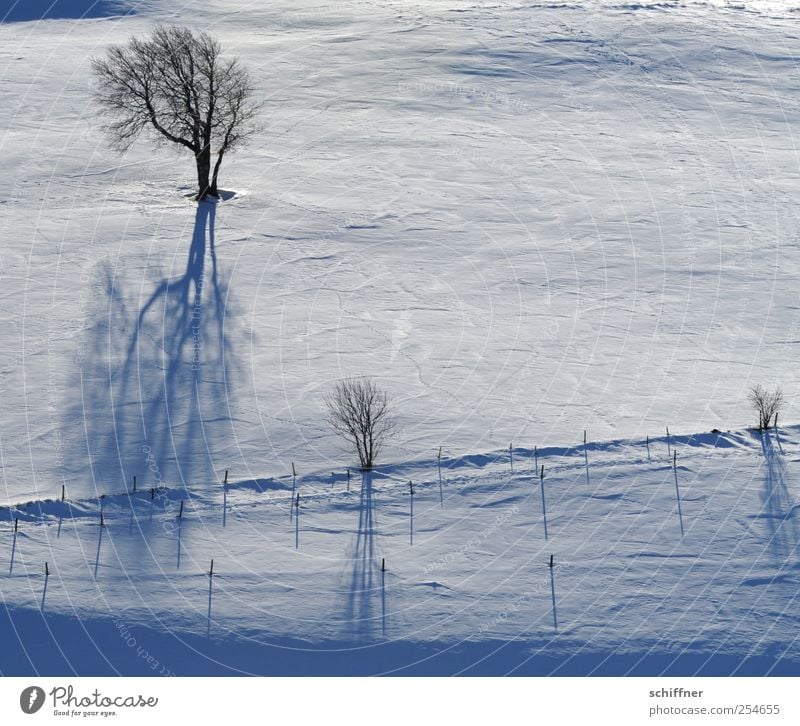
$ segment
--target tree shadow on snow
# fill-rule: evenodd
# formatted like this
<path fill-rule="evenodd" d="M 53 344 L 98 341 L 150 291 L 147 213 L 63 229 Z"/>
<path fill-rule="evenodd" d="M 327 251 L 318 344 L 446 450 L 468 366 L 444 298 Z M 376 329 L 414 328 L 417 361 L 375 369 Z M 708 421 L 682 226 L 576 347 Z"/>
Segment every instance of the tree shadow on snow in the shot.
<path fill-rule="evenodd" d="M 233 437 L 230 409 L 236 366 L 224 323 L 231 314 L 227 287 L 218 270 L 214 240 L 215 203 L 198 203 L 185 273 L 176 279 L 163 278 L 136 311 L 129 310 L 123 280 L 107 267 L 100 270 L 100 294 L 96 300 L 74 390 L 75 402 L 68 408 L 67 428 L 82 420 L 83 430 L 70 432 L 73 444 L 69 454 L 74 474 L 94 483 L 93 493 L 116 493 L 129 490 L 133 476 L 137 476 L 139 489 L 155 487 L 189 487 L 216 482 L 216 456 Z"/>
<path fill-rule="evenodd" d="M 121 0 L 7 0 L 0 4 L 0 22 L 23 22 L 39 20 L 64 19 L 93 19 L 134 14 L 133 2 L 125 2 Z"/>
<path fill-rule="evenodd" d="M 769 432 L 765 431 L 762 435 L 761 442 L 765 465 L 765 476 L 761 493 L 762 507 L 760 516 L 766 523 L 769 550 L 777 564 L 782 564 L 795 550 L 800 539 L 800 530 L 796 516 L 798 511 L 787 485 L 787 469 L 781 452 L 777 450 Z"/>
<path fill-rule="evenodd" d="M 362 472 L 359 508 L 359 518 L 356 536 L 349 553 L 350 568 L 347 575 L 345 585 L 346 599 L 344 619 L 350 634 L 361 640 L 371 640 L 377 632 L 378 622 L 381 616 L 376 606 L 381 597 L 381 581 L 377 559 L 377 532 L 375 514 L 375 504 L 372 472 Z"/>

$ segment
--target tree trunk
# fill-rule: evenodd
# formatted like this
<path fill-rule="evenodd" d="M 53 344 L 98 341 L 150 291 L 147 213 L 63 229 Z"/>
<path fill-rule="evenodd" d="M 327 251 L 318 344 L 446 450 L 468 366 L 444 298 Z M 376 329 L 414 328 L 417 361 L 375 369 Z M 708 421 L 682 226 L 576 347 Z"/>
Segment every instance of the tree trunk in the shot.
<path fill-rule="evenodd" d="M 218 177 L 224 154 L 224 150 L 217 153 L 217 159 L 213 171 L 213 175 L 212 179 L 209 193 L 216 197 L 219 197 L 218 186 Z"/>
<path fill-rule="evenodd" d="M 203 200 L 207 195 L 212 194 L 216 196 L 216 191 L 213 190 L 209 180 L 211 172 L 211 155 L 210 148 L 208 147 L 200 150 L 196 155 L 196 159 L 198 182 L 198 193 L 197 200 Z"/>

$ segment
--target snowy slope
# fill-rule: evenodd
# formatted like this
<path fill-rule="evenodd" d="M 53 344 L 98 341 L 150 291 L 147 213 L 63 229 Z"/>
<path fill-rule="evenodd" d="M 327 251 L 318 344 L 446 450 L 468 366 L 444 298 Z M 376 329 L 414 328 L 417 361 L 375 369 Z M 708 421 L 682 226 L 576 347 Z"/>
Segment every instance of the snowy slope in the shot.
<path fill-rule="evenodd" d="M 340 466 L 343 452 L 320 420 L 321 397 L 340 376 L 372 373 L 391 389 L 405 427 L 390 459 L 425 457 L 441 445 L 455 455 L 520 443 L 564 443 L 587 428 L 594 439 L 660 432 L 738 427 L 750 419 L 745 394 L 752 383 L 782 384 L 793 407 L 795 376 L 798 169 L 795 142 L 798 80 L 791 19 L 709 7 L 613 9 L 592 4 L 566 8 L 391 2 L 360 12 L 357 4 L 263 7 L 163 2 L 161 12 L 117 20 L 11 23 L 0 26 L 6 130 L 1 138 L 9 181 L 4 192 L 2 406 L 3 489 L 6 501 L 54 495 L 63 479 L 75 495 L 100 493 L 147 471 L 143 447 L 156 448 L 161 476 L 171 484 L 215 480 L 223 468 L 247 468 L 253 477 L 286 473 L 293 459 L 308 468 Z M 88 59 L 108 44 L 145 29 L 158 18 L 209 26 L 253 67 L 266 104 L 264 131 L 248 151 L 228 160 L 222 183 L 239 194 L 216 213 L 216 255 L 191 253 L 196 210 L 183 199 L 192 180 L 191 160 L 140 146 L 121 159 L 104 148 L 89 97 Z M 195 302 L 181 291 L 199 279 L 204 265 L 203 381 L 199 391 L 190 386 L 194 340 L 184 325 Z M 225 322 L 227 378 L 220 373 L 222 316 Z"/>
<path fill-rule="evenodd" d="M 675 475 L 665 441 L 637 441 L 536 452 L 545 468 L 546 538 L 544 528 L 542 494 L 532 451 L 516 450 L 513 473 L 507 452 L 443 461 L 441 491 L 436 461 L 388 468 L 363 485 L 353 480 L 349 493 L 344 471 L 299 477 L 300 508 L 292 507 L 292 478 L 233 481 L 215 490 L 121 493 L 96 500 L 35 502 L 2 511 L 3 598 L 20 633 L 6 629 L 0 667 L 4 673 L 49 672 L 146 673 L 155 668 L 140 649 L 159 663 L 156 672 L 192 673 L 643 673 L 788 674 L 800 667 L 797 606 L 800 511 L 796 482 L 800 429 L 764 439 L 747 432 L 673 439 L 682 507 L 678 513 Z M 557 631 L 554 622 L 548 561 L 554 555 Z M 408 482 L 414 480 L 413 522 Z M 207 574 L 214 558 L 213 584 Z"/>
<path fill-rule="evenodd" d="M 10 517 L 21 502 L 51 500 L 65 487 L 70 509 L 46 503 L 42 515 L 22 515 L 13 576 L 0 580 L 0 593 L 20 617 L 40 599 L 42 562 L 51 562 L 47 617 L 85 616 L 99 628 L 123 603 L 130 626 L 195 634 L 190 646 L 203 652 L 208 562 L 219 560 L 214 638 L 233 630 L 273 642 L 351 643 L 378 636 L 396 643 L 494 643 L 528 631 L 513 657 L 544 645 L 558 659 L 587 643 L 594 653 L 710 652 L 773 658 L 789 645 L 796 559 L 791 454 L 779 476 L 747 434 L 688 463 L 687 538 L 677 544 L 669 462 L 645 466 L 644 436 L 742 428 L 751 421 L 746 394 L 752 384 L 782 385 L 789 403 L 783 421 L 797 421 L 798 115 L 797 13 L 789 2 L 642 3 L 388 2 L 162 2 L 121 5 L 127 16 L 0 23 L 0 141 L 7 181 L 0 195 L 0 495 L 10 556 Z M 192 160 L 142 143 L 122 158 L 106 149 L 91 98 L 90 58 L 161 20 L 210 29 L 251 68 L 265 104 L 264 127 L 249 149 L 225 161 L 221 184 L 235 194 L 217 206 L 191 204 Z M 353 462 L 322 421 L 322 400 L 337 378 L 371 373 L 391 391 L 404 429 L 386 453 L 388 479 L 375 480 L 377 535 L 358 537 L 359 497 L 341 493 L 341 475 Z M 591 442 L 633 440 L 631 445 L 593 445 L 614 477 L 591 496 L 578 467 L 553 473 L 552 542 L 541 543 L 539 494 L 530 474 L 509 480 L 503 466 L 464 469 L 509 445 L 569 453 L 587 428 Z M 564 573 L 563 632 L 551 643 L 547 559 L 552 552 Z M 358 584 L 375 585 L 377 555 L 388 557 L 386 635 L 373 598 L 358 598 Z M 285 497 L 293 461 L 305 491 L 298 553 Z M 406 549 L 407 479 L 420 484 L 418 540 Z M 440 446 L 453 465 L 442 509 L 432 458 Z M 180 498 L 188 498 L 180 573 L 171 523 Z M 238 645 L 239 668 L 262 673 L 261 651 Z M 783 481 L 780 506 L 764 517 L 769 481 Z M 232 473 L 228 519 L 220 530 L 223 471 Z M 452 574 L 431 567 L 468 543 Z M 99 495 L 109 519 L 97 559 Z M 166 487 L 151 524 L 148 495 L 151 487 Z M 127 496 L 135 475 L 140 489 L 132 519 Z M 208 659 L 185 654 L 179 661 L 201 671 Z M 122 671 L 143 665 L 124 648 Z M 503 657 L 486 670 L 510 669 Z M 391 670 L 382 654 L 373 670 Z"/>

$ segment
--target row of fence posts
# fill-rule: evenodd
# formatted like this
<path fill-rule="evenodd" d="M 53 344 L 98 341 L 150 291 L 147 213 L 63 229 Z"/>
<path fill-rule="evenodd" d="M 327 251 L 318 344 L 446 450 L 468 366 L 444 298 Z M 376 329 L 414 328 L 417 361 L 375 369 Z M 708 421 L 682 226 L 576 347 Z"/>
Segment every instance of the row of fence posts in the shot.
<path fill-rule="evenodd" d="M 290 499 L 290 521 L 292 520 L 295 510 L 299 509 L 299 498 L 296 493 L 297 485 L 297 472 L 294 461 L 292 464 L 292 495 Z M 437 465 L 440 496 L 440 503 L 443 507 L 442 447 L 440 446 L 437 453 Z M 590 485 L 587 430 L 583 431 L 583 447 L 586 482 Z M 227 522 L 227 510 L 228 478 L 229 471 L 225 470 L 223 485 L 223 528 Z M 673 460 L 677 489 L 677 476 L 676 453 L 673 449 L 671 442 L 671 434 L 667 425 L 666 430 L 666 439 L 668 454 Z M 514 452 L 513 441 L 509 445 L 509 457 L 510 471 L 514 472 Z M 534 471 L 539 472 L 538 447 L 534 446 L 533 456 L 534 460 Z M 646 443 L 648 462 L 652 461 L 649 435 L 646 436 Z M 350 492 L 351 472 L 349 467 L 346 471 L 347 491 Z M 65 484 L 61 484 L 61 503 L 66 501 Z M 133 478 L 132 493 L 137 493 L 137 478 L 135 474 Z M 101 498 L 100 526 L 103 527 L 102 496 Z M 155 488 L 151 488 L 150 493 L 151 500 L 155 499 Z M 782 445 L 778 436 L 779 447 L 783 454 Z M 182 513 L 183 502 L 181 502 L 181 515 Z M 777 417 L 775 427 L 777 432 Z"/>
<path fill-rule="evenodd" d="M 671 455 L 676 493 L 677 508 L 682 538 L 685 533 L 677 468 L 677 451 L 672 446 L 670 431 L 666 426 L 666 440 L 668 451 Z M 292 492 L 290 512 L 290 519 L 295 518 L 295 547 L 299 550 L 299 536 L 300 494 L 296 491 L 297 469 L 292 461 Z M 544 537 L 548 540 L 547 510 L 544 478 L 545 468 L 543 464 L 539 466 L 538 447 L 534 446 L 533 454 L 535 470 L 539 475 L 541 493 Z M 95 579 L 97 575 L 105 525 L 102 496 L 100 504 L 98 541 L 94 569 Z M 553 627 L 557 632 L 558 627 L 553 554 L 549 562 L 552 603 Z M 414 525 L 414 484 L 409 480 L 409 544 L 413 547 Z M 211 628 L 214 563 L 212 558 L 208 574 L 209 584 L 207 620 L 207 635 Z M 180 569 L 181 551 L 181 530 L 185 502 L 181 499 L 178 515 L 177 558 L 177 568 Z M 15 516 L 12 542 L 9 575 L 13 573 L 19 527 L 19 518 Z M 386 562 L 382 557 L 381 566 L 381 592 L 383 628 L 385 633 L 385 584 Z M 49 562 L 45 561 L 45 577 L 39 609 L 44 610 L 50 573 Z M 587 431 L 584 430 L 583 444 L 586 481 L 590 485 Z M 442 447 L 438 447 L 437 466 L 441 505 L 443 506 L 443 481 L 441 468 Z M 226 469 L 223 482 L 223 527 L 226 523 L 228 473 Z M 514 472 L 514 450 L 512 441 L 509 445 L 509 469 Z M 646 438 L 648 462 L 652 462 L 649 434 Z M 66 491 L 65 484 L 61 484 L 61 503 L 66 502 Z M 133 475 L 132 493 L 137 493 L 137 477 Z M 351 471 L 347 469 L 347 491 L 350 491 Z M 155 488 L 150 491 L 152 501 L 155 495 Z M 783 449 L 778 435 L 778 442 L 782 454 Z M 777 432 L 777 416 L 775 426 Z"/>
<path fill-rule="evenodd" d="M 295 520 L 295 545 L 299 550 L 299 528 L 300 496 L 297 490 L 297 470 L 294 462 L 291 462 L 292 474 L 292 492 L 290 500 L 290 522 Z M 544 466 L 539 467 L 538 447 L 534 445 L 534 461 L 535 471 L 539 472 L 540 484 L 542 488 L 542 502 L 545 536 L 547 540 L 546 502 L 544 488 Z M 225 470 L 223 485 L 223 528 L 227 525 L 228 476 L 230 470 Z M 443 506 L 442 447 L 440 446 L 437 453 L 437 465 L 440 496 L 440 505 Z M 590 485 L 587 430 L 584 430 L 583 443 L 585 470 L 587 486 Z M 677 473 L 676 456 L 673 456 L 673 464 L 682 534 L 683 534 L 683 524 Z M 410 544 L 413 544 L 413 499 L 414 495 L 413 486 L 409 481 L 410 501 Z M 183 501 L 180 502 L 177 564 L 180 569 L 181 546 L 180 537 L 180 522 L 183 512 Z M 511 472 L 514 472 L 514 451 L 513 442 L 509 443 L 509 463 Z M 350 491 L 351 473 L 349 467 L 346 471 L 347 491 Z M 668 452 L 672 453 L 669 428 L 666 427 Z M 61 485 L 61 501 L 66 502 L 65 484 Z M 104 527 L 104 517 L 101 497 L 100 527 Z M 137 478 L 134 474 L 133 479 L 132 493 L 137 493 Z M 12 545 L 12 556 L 10 570 L 13 570 L 13 558 L 16 547 L 15 540 Z M 651 459 L 649 434 L 646 440 L 649 462 Z M 155 488 L 150 488 L 151 502 L 155 496 Z M 98 561 L 102 535 L 101 531 L 98 543 Z M 18 522 L 15 521 L 15 539 Z M 60 533 L 61 517 L 59 523 L 59 535 Z M 95 574 L 98 569 L 96 560 Z"/>
<path fill-rule="evenodd" d="M 669 427 L 666 426 L 666 438 L 668 454 L 672 458 L 673 470 L 676 490 L 677 508 L 682 538 L 685 533 L 682 514 L 681 499 L 677 470 L 677 451 L 672 447 Z M 548 538 L 546 503 L 544 484 L 544 465 L 539 466 L 538 447 L 534 446 L 533 452 L 534 464 L 534 471 L 539 473 L 542 503 L 543 523 L 545 541 Z M 586 483 L 590 487 L 590 480 L 587 431 L 583 430 L 583 447 Z M 510 472 L 514 473 L 514 454 L 513 441 L 509 445 L 509 458 Z M 648 462 L 652 462 L 649 434 L 646 439 Z"/>

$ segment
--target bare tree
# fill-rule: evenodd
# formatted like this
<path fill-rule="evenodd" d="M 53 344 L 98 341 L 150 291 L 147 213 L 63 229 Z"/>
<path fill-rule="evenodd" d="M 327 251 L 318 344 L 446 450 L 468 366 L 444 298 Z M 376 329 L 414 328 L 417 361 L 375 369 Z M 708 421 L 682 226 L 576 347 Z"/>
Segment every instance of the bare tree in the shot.
<path fill-rule="evenodd" d="M 777 417 L 784 403 L 783 393 L 779 387 L 772 391 L 768 391 L 760 385 L 756 385 L 750 390 L 749 399 L 758 416 L 758 429 L 761 431 L 768 429 L 773 420 L 777 426 Z"/>
<path fill-rule="evenodd" d="M 105 57 L 93 59 L 92 66 L 97 82 L 95 98 L 110 121 L 106 128 L 113 146 L 124 152 L 145 131 L 157 142 L 170 142 L 190 150 L 196 161 L 199 200 L 208 195 L 218 196 L 218 175 L 224 156 L 246 142 L 255 130 L 253 122 L 259 107 L 252 99 L 253 90 L 249 75 L 236 58 L 222 59 L 220 43 L 206 33 L 195 33 L 184 27 L 158 26 L 144 39 L 132 38 L 125 46 L 110 46 Z"/>
<path fill-rule="evenodd" d="M 331 427 L 353 446 L 358 456 L 363 471 L 370 471 L 388 438 L 397 430 L 397 420 L 392 414 L 388 396 L 370 378 L 358 378 L 340 381 L 326 400 L 328 413 L 327 420 Z"/>

